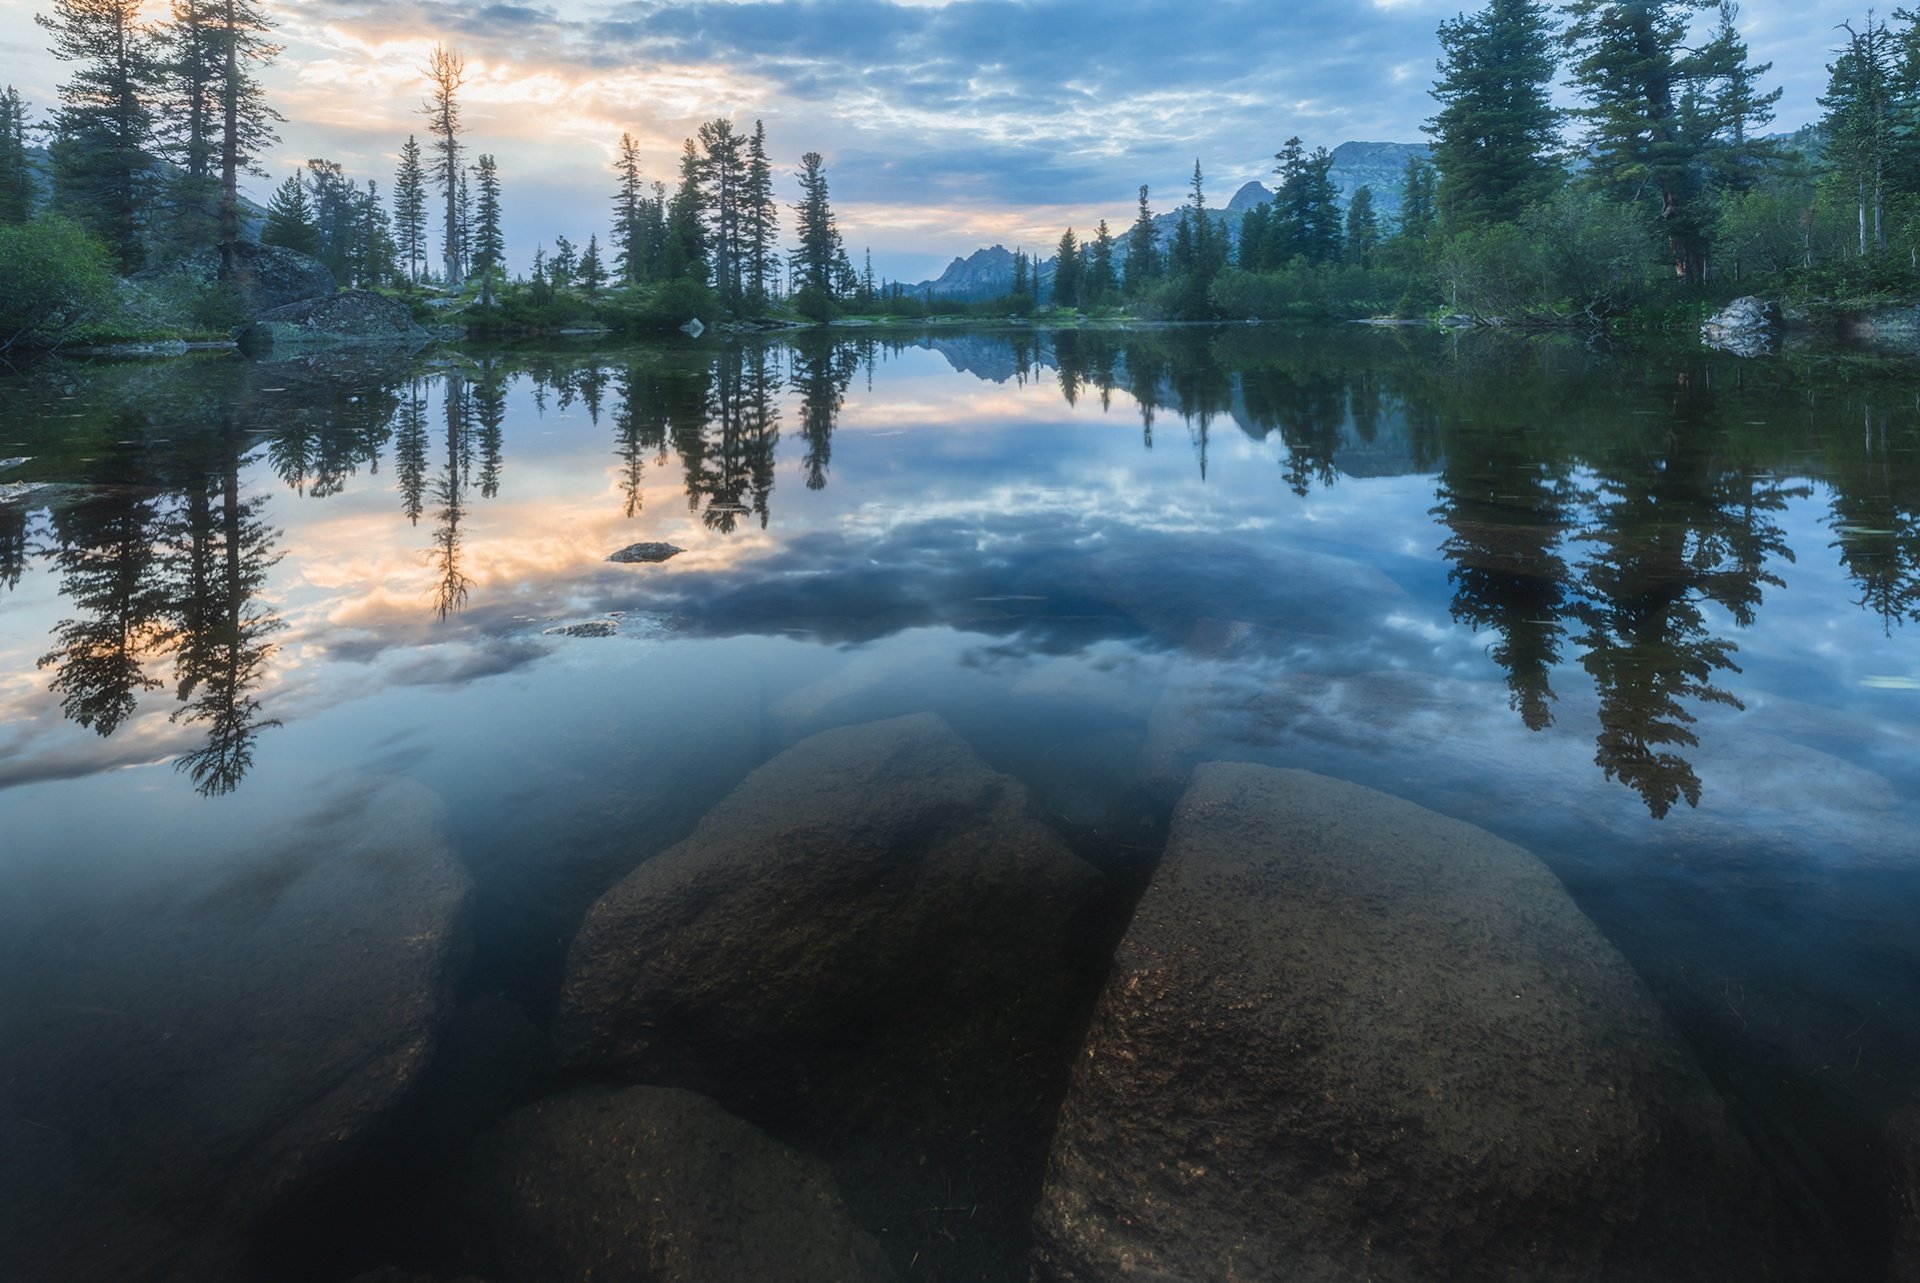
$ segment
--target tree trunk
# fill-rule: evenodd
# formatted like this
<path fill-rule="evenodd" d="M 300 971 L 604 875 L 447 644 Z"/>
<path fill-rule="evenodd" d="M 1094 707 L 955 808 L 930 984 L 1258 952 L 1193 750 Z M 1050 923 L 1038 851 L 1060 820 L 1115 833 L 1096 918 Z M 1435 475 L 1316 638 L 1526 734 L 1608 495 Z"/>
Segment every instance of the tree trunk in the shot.
<path fill-rule="evenodd" d="M 234 248 L 239 240 L 238 194 L 237 187 L 239 164 L 239 116 L 240 78 L 236 0 L 226 0 L 223 8 L 225 61 L 222 95 L 221 194 L 218 237 L 221 251 L 221 278 L 226 281 L 232 277 L 236 266 Z"/>
<path fill-rule="evenodd" d="M 1863 173 L 1858 180 L 1857 218 L 1858 222 L 1858 253 L 1863 258 L 1867 252 L 1867 202 L 1866 179 Z"/>

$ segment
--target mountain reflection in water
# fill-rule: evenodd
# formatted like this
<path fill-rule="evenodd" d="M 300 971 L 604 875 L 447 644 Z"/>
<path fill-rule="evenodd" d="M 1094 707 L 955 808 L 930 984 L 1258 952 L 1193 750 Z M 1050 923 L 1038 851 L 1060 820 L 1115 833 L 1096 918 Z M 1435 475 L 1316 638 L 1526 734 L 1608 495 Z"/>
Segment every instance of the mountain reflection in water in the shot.
<path fill-rule="evenodd" d="M 280 554 L 271 491 L 249 469 L 262 459 L 291 494 L 326 501 L 360 479 L 397 490 L 394 518 L 428 530 L 423 577 L 431 616 L 444 622 L 469 606 L 476 584 L 465 528 L 475 509 L 508 492 L 513 438 L 577 409 L 613 436 L 620 516 L 644 521 L 650 484 L 677 488 L 706 531 L 777 530 L 775 495 L 783 422 L 800 437 L 796 480 L 814 492 L 830 485 L 835 428 L 857 378 L 910 347 L 929 347 L 975 379 L 1024 388 L 1047 373 L 1066 404 L 1130 402 L 1147 449 L 1163 449 L 1176 421 L 1202 477 L 1218 466 L 1224 435 L 1281 445 L 1275 507 L 1357 477 L 1432 476 L 1436 532 L 1457 622 L 1487 633 L 1515 715 L 1534 732 L 1549 727 L 1576 660 L 1597 700 L 1596 766 L 1636 791 L 1655 818 L 1707 788 L 1689 760 L 1703 706 L 1744 707 L 1725 679 L 1739 672 L 1739 634 L 1755 626 L 1796 558 L 1780 514 L 1819 493 L 1828 503 L 1826 547 L 1800 550 L 1835 559 L 1887 634 L 1920 616 L 1920 463 L 1910 388 L 1898 373 L 1867 366 L 1740 365 L 1717 357 L 1619 354 L 1496 338 L 1305 336 L 1233 331 L 959 333 L 914 339 L 826 336 L 602 353 L 489 353 L 386 365 L 339 358 L 269 366 L 222 360 L 46 372 L 11 398 L 60 417 L 34 426 L 10 481 L 51 483 L 45 498 L 0 503 L 0 584 L 12 590 L 36 562 L 57 578 L 65 612 L 40 663 L 68 719 L 110 737 L 148 701 L 206 736 L 178 760 L 203 793 L 228 792 L 245 776 L 268 717 L 256 692 L 272 669 L 281 621 L 263 600 Z M 775 557 L 668 580 L 653 602 L 692 634 L 787 632 L 846 642 L 940 624 L 1064 654 L 1101 636 L 1186 648 L 1196 619 L 1230 611 L 1247 586 L 1220 582 L 1221 601 L 1138 603 L 1002 558 L 982 558 L 912 503 L 910 477 L 877 549 L 817 529 L 796 534 Z M 1284 648 L 1288 619 L 1255 620 Z M 529 394 L 531 417 L 513 410 L 514 393 Z"/>

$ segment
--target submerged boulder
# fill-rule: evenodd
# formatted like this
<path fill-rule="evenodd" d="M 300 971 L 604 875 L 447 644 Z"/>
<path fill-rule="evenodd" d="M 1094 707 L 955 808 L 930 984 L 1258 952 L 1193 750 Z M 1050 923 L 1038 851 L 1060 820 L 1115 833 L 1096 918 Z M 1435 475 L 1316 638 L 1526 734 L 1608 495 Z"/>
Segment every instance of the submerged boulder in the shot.
<path fill-rule="evenodd" d="M 1486 833 L 1369 789 L 1302 772 L 1216 763 L 1199 767 L 1175 814 L 1168 850 L 1114 961 L 1055 1133 L 1033 1239 L 1036 1280 L 1143 1278 L 1746 1280 L 1765 1278 L 1766 1188 L 1717 1097 L 1633 972 L 1535 857 Z"/>
<path fill-rule="evenodd" d="M 1059 1036 L 1085 963 L 1076 928 L 1103 886 L 1101 876 L 1030 815 L 1023 787 L 991 771 L 939 717 L 923 714 L 826 732 L 798 743 L 755 771 L 682 842 L 641 865 L 593 907 L 572 946 L 555 1031 L 557 1055 L 569 1065 L 614 1068 L 638 1078 L 694 1084 L 734 1107 L 760 1096 L 862 1110 L 877 1098 L 897 1102 L 1012 1091 L 1020 1110 L 1030 1107 L 1024 1053 Z"/>
<path fill-rule="evenodd" d="M 895 1278 L 878 1243 L 851 1223 L 826 1170 L 690 1091 L 636 1086 L 625 1090 L 586 1089 L 537 1103 L 510 1115 L 475 1143 L 452 1200 L 453 1235 L 472 1268 L 494 1283 L 550 1283 L 589 1279 L 606 1283 L 706 1283 L 710 1280 L 778 1279 L 791 1283 L 864 1283 Z"/>
<path fill-rule="evenodd" d="M 352 290 L 320 298 L 313 298 L 261 313 L 238 335 L 242 347 L 254 351 L 292 348 L 364 346 L 375 347 L 417 347 L 428 341 L 430 335 L 413 321 L 408 307 L 400 301 L 367 291 Z"/>
<path fill-rule="evenodd" d="M 1888 1132 L 1888 1157 L 1895 1230 L 1890 1276 L 1891 1283 L 1915 1283 L 1920 1280 L 1920 1096 L 1895 1119 Z"/>
<path fill-rule="evenodd" d="M 376 782 L 215 878 L 180 876 L 176 883 L 78 904 L 35 929 L 59 935 L 33 940 L 0 984 L 0 1278 L 56 1283 L 66 1280 L 220 1279 L 235 1276 L 246 1234 L 352 1155 L 401 1100 L 426 1066 L 449 1006 L 469 890 L 437 798 L 416 783 Z"/>

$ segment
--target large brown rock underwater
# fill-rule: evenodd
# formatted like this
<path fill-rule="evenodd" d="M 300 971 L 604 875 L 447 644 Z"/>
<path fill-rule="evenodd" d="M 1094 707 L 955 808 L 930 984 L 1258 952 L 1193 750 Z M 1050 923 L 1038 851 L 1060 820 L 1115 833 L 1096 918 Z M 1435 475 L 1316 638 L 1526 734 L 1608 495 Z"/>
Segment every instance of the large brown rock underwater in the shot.
<path fill-rule="evenodd" d="M 44 916 L 16 924 L 0 913 L 0 1279 L 37 1283 L 161 1280 L 201 1283 L 259 1276 L 247 1259 L 250 1235 L 371 1145 L 420 1078 L 451 1006 L 470 896 L 469 879 L 448 839 L 447 816 L 437 796 L 418 784 L 390 778 L 358 782 L 302 828 L 244 846 L 209 878 L 202 853 L 134 850 L 144 861 L 201 866 L 125 892 L 111 886 L 52 912 L 1 886 L 0 899 Z"/>
<path fill-rule="evenodd" d="M 1634 973 L 1533 855 L 1477 829 L 1366 788 L 1302 772 L 1216 763 L 1198 768 L 1174 815 L 1169 847 L 1114 959 L 1054 1135 L 1034 1230 L 1032 1276 L 1043 1283 L 1094 1280 L 1755 1280 L 1769 1277 L 1770 1190 L 1712 1088 Z"/>
<path fill-rule="evenodd" d="M 1113 902 L 1102 876 L 1032 815 L 1025 788 L 986 766 L 940 717 L 923 714 L 824 732 L 795 744 L 750 774 L 685 840 L 641 865 L 593 906 L 572 945 L 554 1031 L 556 1058 L 574 1073 L 695 1089 L 753 1123 L 827 1158 L 863 1222 L 883 1235 L 902 1267 L 914 1256 L 908 1237 L 932 1233 L 977 1268 L 1020 1258 L 1050 1121 L 1112 931 Z"/>

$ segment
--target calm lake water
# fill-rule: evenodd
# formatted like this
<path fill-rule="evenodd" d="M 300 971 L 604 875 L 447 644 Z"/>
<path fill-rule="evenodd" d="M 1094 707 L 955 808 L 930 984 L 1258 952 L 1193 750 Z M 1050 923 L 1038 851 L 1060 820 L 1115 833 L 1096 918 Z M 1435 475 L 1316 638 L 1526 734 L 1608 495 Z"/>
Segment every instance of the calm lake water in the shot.
<path fill-rule="evenodd" d="M 1478 334 L 1240 327 L 1127 333 L 950 331 L 429 352 L 417 358 L 63 364 L 0 380 L 0 1051 L 0 1230 L 60 1238 L 64 1222 L 173 1246 L 177 1219 L 242 1224 L 262 1277 L 344 1279 L 381 1263 L 451 1271 L 445 1239 L 416 1202 L 467 1134 L 561 1081 L 541 1060 L 571 933 L 590 904 L 642 859 L 674 843 L 758 764 L 817 731 L 931 710 L 1031 794 L 1035 811 L 1130 896 L 1146 885 L 1187 767 L 1219 758 L 1302 768 L 1368 785 L 1489 830 L 1537 853 L 1635 969 L 1691 1047 L 1837 1279 L 1881 1277 L 1891 1235 L 1884 1129 L 1920 1083 L 1920 375 L 1911 362 L 1832 354 L 1757 361 Z M 402 779 L 443 803 L 473 906 L 448 965 L 453 1005 L 513 1029 L 442 1040 L 426 1085 L 267 1218 L 117 1169 L 129 1126 L 168 1120 L 172 1151 L 196 1148 L 195 1116 L 146 1099 L 225 1079 L 233 1065 L 155 1061 L 172 1028 L 131 1023 L 112 977 L 167 971 L 188 1006 L 247 957 L 199 958 L 196 932 L 81 983 L 130 923 L 231 883 L 378 782 Z M 1002 1199 L 948 1196 L 959 1161 L 930 1150 L 937 1180 L 894 1172 L 884 1151 L 774 1116 L 753 1120 L 831 1164 L 859 1219 L 908 1278 L 1019 1278 L 1029 1152 L 982 1160 Z M 462 1074 L 494 1084 L 452 1124 L 422 1122 Z M 63 1094 L 38 1080 L 80 1062 L 112 1085 Z M 670 560 L 621 565 L 608 556 L 642 541 L 678 546 Z M 22 1212 L 18 1201 L 44 1184 L 88 1192 Z M 78 1249 L 53 1269 L 99 1269 Z"/>

